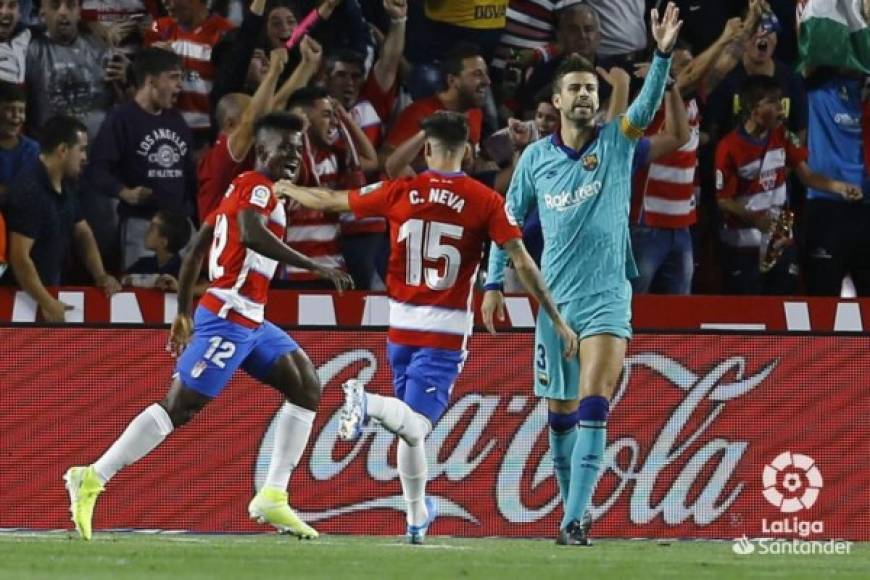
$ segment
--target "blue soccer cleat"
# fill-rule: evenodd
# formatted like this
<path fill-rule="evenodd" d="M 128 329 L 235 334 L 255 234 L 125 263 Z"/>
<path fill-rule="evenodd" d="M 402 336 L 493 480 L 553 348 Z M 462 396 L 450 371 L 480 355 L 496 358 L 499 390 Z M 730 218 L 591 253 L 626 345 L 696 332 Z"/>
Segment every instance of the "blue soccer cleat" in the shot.
<path fill-rule="evenodd" d="M 438 514 L 437 508 L 434 500 L 430 497 L 426 497 L 425 502 L 428 514 L 426 521 L 422 525 L 416 526 L 412 525 L 408 525 L 406 535 L 409 543 L 418 545 L 423 544 L 427 533 L 430 526 Z"/>

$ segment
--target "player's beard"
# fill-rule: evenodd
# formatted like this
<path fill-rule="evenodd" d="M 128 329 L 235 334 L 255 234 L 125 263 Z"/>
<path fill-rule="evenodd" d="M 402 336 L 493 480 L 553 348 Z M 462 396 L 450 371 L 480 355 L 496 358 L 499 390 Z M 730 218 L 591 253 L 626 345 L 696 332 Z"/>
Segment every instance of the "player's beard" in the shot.
<path fill-rule="evenodd" d="M 589 128 L 593 126 L 595 121 L 595 113 L 594 109 L 590 109 L 588 113 L 584 112 L 578 112 L 573 109 L 568 112 L 563 112 L 563 123 L 571 125 L 578 129 Z"/>

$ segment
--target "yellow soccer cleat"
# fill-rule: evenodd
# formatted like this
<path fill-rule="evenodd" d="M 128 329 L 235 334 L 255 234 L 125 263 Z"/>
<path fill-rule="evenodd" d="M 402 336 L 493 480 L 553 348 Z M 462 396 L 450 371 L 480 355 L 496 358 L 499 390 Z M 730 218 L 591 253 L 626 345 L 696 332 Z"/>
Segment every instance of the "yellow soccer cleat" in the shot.
<path fill-rule="evenodd" d="M 86 540 L 90 540 L 92 536 L 92 520 L 94 508 L 97 498 L 104 488 L 92 466 L 79 466 L 69 468 L 63 477 L 70 499 L 70 510 L 73 522 L 81 537 Z"/>
<path fill-rule="evenodd" d="M 301 539 L 314 539 L 318 537 L 319 533 L 300 519 L 288 504 L 288 493 L 275 487 L 264 487 L 251 501 L 248 507 L 250 518 L 262 524 L 269 524 L 276 528 L 280 533 L 292 534 Z"/>

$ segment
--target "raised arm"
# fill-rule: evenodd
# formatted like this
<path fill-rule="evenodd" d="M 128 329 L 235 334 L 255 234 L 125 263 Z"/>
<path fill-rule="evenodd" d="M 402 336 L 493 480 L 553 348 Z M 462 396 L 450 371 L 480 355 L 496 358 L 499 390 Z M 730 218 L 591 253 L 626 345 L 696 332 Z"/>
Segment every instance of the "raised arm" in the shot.
<path fill-rule="evenodd" d="M 387 91 L 394 85 L 400 65 L 405 43 L 405 39 L 407 16 L 407 0 L 384 0 L 384 9 L 390 17 L 390 25 L 382 49 L 380 56 L 373 66 L 372 73 L 381 89 Z"/>
<path fill-rule="evenodd" d="M 627 72 L 623 69 L 618 67 L 613 67 L 608 71 L 600 66 L 595 68 L 600 77 L 612 87 L 608 105 L 608 109 L 605 122 L 609 122 L 625 112 L 628 105 L 631 78 Z"/>
<path fill-rule="evenodd" d="M 402 143 L 387 156 L 384 163 L 384 169 L 387 176 L 391 179 L 401 177 L 413 177 L 416 173 L 412 166 L 413 162 L 417 158 L 425 143 L 425 132 L 421 130 L 411 138 Z"/>
<path fill-rule="evenodd" d="M 322 47 L 312 38 L 306 35 L 302 40 L 300 45 L 301 61 L 273 97 L 270 108 L 273 112 L 284 110 L 291 95 L 297 90 L 307 85 L 319 70 L 323 52 Z"/>
<path fill-rule="evenodd" d="M 735 38 L 742 37 L 743 23 L 740 18 L 733 18 L 728 21 L 719 38 L 703 52 L 694 58 L 679 74 L 676 79 L 676 84 L 682 96 L 688 96 L 694 93 L 705 83 L 703 87 L 706 93 L 710 93 L 715 86 L 710 86 L 709 82 L 705 82 L 723 52 Z"/>
<path fill-rule="evenodd" d="M 770 10 L 765 0 L 750 0 L 749 11 L 739 30 L 728 43 L 723 46 L 705 80 L 705 86 L 707 93 L 711 93 L 714 89 L 735 67 L 742 58 L 745 45 L 749 38 L 755 34 L 759 22 L 763 13 Z"/>
<path fill-rule="evenodd" d="M 288 52 L 286 48 L 271 50 L 268 70 L 242 115 L 239 124 L 228 137 L 228 148 L 233 159 L 243 159 L 248 152 L 254 139 L 254 122 L 269 111 L 277 82 L 288 61 Z"/>
<path fill-rule="evenodd" d="M 360 169 L 366 173 L 378 171 L 380 167 L 377 153 L 371 142 L 362 129 L 352 118 L 345 108 L 337 101 L 337 100 L 330 98 L 339 121 L 344 128 L 355 149 L 359 159 Z"/>
<path fill-rule="evenodd" d="M 676 42 L 682 23 L 679 19 L 679 11 L 673 3 L 669 3 L 661 20 L 656 9 L 651 10 L 651 21 L 652 35 L 656 42 L 657 50 L 640 92 L 629 108 L 622 122 L 622 131 L 628 137 L 635 140 L 641 138 L 645 129 L 652 120 L 661 102 L 670 66 L 670 54 Z"/>
<path fill-rule="evenodd" d="M 678 149 L 687 143 L 691 137 L 691 128 L 689 124 L 685 105 L 678 89 L 674 87 L 667 91 L 665 97 L 665 122 L 663 131 L 650 137 L 650 148 L 649 157 L 650 161 L 654 161 Z"/>

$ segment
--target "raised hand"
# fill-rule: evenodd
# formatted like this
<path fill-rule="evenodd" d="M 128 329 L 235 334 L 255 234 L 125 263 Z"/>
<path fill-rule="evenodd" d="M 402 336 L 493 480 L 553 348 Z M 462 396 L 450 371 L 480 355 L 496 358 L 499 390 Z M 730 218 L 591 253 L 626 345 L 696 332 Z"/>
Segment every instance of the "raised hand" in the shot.
<path fill-rule="evenodd" d="M 658 50 L 663 53 L 670 53 L 676 43 L 680 29 L 683 23 L 679 18 L 679 9 L 670 1 L 666 8 L 663 16 L 659 19 L 659 14 L 657 9 L 652 9 L 651 14 L 651 23 L 652 35 L 656 42 Z"/>
<path fill-rule="evenodd" d="M 319 66 L 323 56 L 323 50 L 320 44 L 310 36 L 306 35 L 303 38 L 300 44 L 300 53 L 304 62 L 314 65 Z"/>
<path fill-rule="evenodd" d="M 341 0 L 325 0 L 317 9 L 319 15 L 323 20 L 327 20 L 330 18 L 338 4 L 340 4 Z"/>
<path fill-rule="evenodd" d="M 601 67 L 596 67 L 596 71 L 601 78 L 611 86 L 614 87 L 623 84 L 627 87 L 630 83 L 630 75 L 623 69 L 619 67 L 612 67 L 609 71 Z"/>
<path fill-rule="evenodd" d="M 407 17 L 407 0 L 384 0 L 383 4 L 385 12 L 389 15 L 392 20 L 399 20 Z"/>
<path fill-rule="evenodd" d="M 279 73 L 285 69 L 289 56 L 289 51 L 284 47 L 277 48 L 270 51 L 269 60 L 269 67 L 275 72 Z"/>

